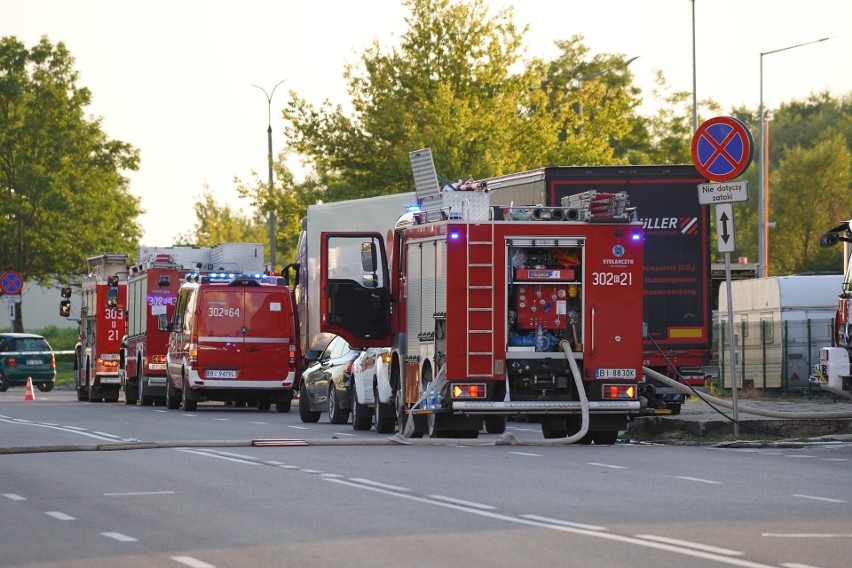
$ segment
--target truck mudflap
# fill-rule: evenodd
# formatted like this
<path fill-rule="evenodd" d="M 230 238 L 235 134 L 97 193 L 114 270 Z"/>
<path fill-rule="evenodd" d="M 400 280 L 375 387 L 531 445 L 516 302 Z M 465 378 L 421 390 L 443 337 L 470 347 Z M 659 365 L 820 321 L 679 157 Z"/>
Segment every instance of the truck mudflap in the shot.
<path fill-rule="evenodd" d="M 538 413 L 560 413 L 571 414 L 581 412 L 581 403 L 577 401 L 453 401 L 452 410 L 472 414 L 511 413 L 515 414 Z M 590 413 L 615 413 L 636 412 L 640 411 L 640 401 L 589 401 L 589 409 Z"/>

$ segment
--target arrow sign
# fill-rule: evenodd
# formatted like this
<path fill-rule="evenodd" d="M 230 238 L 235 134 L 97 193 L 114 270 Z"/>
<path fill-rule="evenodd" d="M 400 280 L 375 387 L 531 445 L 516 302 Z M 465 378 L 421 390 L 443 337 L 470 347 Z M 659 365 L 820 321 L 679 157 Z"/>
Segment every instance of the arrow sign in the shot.
<path fill-rule="evenodd" d="M 717 248 L 719 252 L 733 252 L 735 249 L 735 232 L 733 212 L 733 205 L 729 203 L 715 206 L 715 216 L 717 236 Z"/>

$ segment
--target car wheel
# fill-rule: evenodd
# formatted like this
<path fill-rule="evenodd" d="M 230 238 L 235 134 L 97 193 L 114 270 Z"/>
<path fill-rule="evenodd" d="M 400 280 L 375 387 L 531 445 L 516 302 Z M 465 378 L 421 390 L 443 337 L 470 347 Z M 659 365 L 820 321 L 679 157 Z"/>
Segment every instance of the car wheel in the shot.
<path fill-rule="evenodd" d="M 293 397 L 293 390 L 288 390 L 278 394 L 278 398 L 276 402 L 276 412 L 281 413 L 290 413 L 291 405 Z"/>
<path fill-rule="evenodd" d="M 328 408 L 329 422 L 333 424 L 345 424 L 348 422 L 349 414 L 349 410 L 341 408 L 338 398 L 337 390 L 333 383 L 329 386 L 328 403 Z"/>
<path fill-rule="evenodd" d="M 371 409 L 367 406 L 359 402 L 356 388 L 353 384 L 351 397 L 352 405 L 352 424 L 354 430 L 370 430 L 372 423 L 372 416 Z"/>
<path fill-rule="evenodd" d="M 310 404 L 307 392 L 304 384 L 300 388 L 299 411 L 300 418 L 303 423 L 315 423 L 319 421 L 321 413 L 317 411 L 312 411 L 310 408 Z"/>
<path fill-rule="evenodd" d="M 188 412 L 192 412 L 197 410 L 197 401 L 190 399 L 189 388 L 184 380 L 183 387 L 181 393 L 182 400 L 183 410 Z"/>
<path fill-rule="evenodd" d="M 145 395 L 144 392 L 145 381 L 143 376 L 138 382 L 138 399 L 142 406 L 152 406 L 155 401 L 155 396 Z"/>
<path fill-rule="evenodd" d="M 165 404 L 168 409 L 175 410 L 179 408 L 181 402 L 176 389 L 168 382 L 166 390 Z"/>
<path fill-rule="evenodd" d="M 49 392 L 53 390 L 54 388 L 54 383 L 52 382 L 49 382 L 45 383 L 37 383 L 37 387 L 39 391 L 44 392 Z"/>
<path fill-rule="evenodd" d="M 384 434 L 389 434 L 394 432 L 396 422 L 396 418 L 394 414 L 394 410 L 392 405 L 380 402 L 378 388 L 375 386 L 374 391 L 375 404 L 374 409 L 374 419 L 376 427 L 376 432 Z"/>
<path fill-rule="evenodd" d="M 4 373 L 0 373 L 0 392 L 6 392 L 8 389 L 10 385 L 8 380 Z"/>

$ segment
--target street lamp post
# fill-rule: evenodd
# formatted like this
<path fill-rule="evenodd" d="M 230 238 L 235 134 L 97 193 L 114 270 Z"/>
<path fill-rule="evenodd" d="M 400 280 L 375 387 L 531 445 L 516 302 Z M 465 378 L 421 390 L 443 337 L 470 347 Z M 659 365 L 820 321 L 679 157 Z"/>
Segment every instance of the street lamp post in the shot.
<path fill-rule="evenodd" d="M 758 278 L 767 276 L 768 254 L 768 196 L 767 191 L 768 163 L 766 145 L 765 119 L 763 97 L 763 60 L 764 56 L 789 50 L 825 41 L 831 38 L 826 37 L 821 39 L 760 53 L 760 95 L 759 118 L 758 190 Z"/>
<path fill-rule="evenodd" d="M 273 191 L 273 165 L 272 142 L 271 111 L 271 104 L 272 98 L 277 87 L 281 85 L 286 79 L 283 79 L 273 87 L 270 93 L 261 87 L 252 84 L 252 86 L 262 91 L 267 98 L 268 106 L 268 127 L 267 131 L 268 145 L 268 182 L 269 198 L 271 198 Z M 276 219 L 274 207 L 270 207 L 268 218 L 268 231 L 270 254 L 270 268 L 274 272 L 276 264 L 276 246 L 275 242 L 276 228 Z"/>
<path fill-rule="evenodd" d="M 576 79 L 578 91 L 582 89 L 582 83 L 587 80 L 603 75 L 622 68 L 626 67 L 640 56 L 636 56 L 620 64 L 608 68 Z M 582 121 L 582 102 L 578 99 L 578 116 Z"/>
<path fill-rule="evenodd" d="M 692 113 L 693 133 L 697 132 L 697 94 L 696 71 L 696 44 L 695 21 L 695 0 L 691 0 L 692 4 L 692 80 L 693 84 L 692 95 L 693 100 L 692 105 Z"/>

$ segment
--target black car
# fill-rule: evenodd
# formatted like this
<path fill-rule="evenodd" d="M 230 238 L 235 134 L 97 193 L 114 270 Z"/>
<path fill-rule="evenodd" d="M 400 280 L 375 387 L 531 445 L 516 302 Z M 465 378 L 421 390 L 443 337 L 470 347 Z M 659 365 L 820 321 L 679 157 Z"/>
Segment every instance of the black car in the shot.
<path fill-rule="evenodd" d="M 299 411 L 301 420 L 306 423 L 314 423 L 319 421 L 322 412 L 328 412 L 330 422 L 336 424 L 344 424 L 348 422 L 351 408 L 352 364 L 361 352 L 352 348 L 341 336 L 335 336 L 329 343 L 316 362 L 304 371 L 300 388 Z"/>

